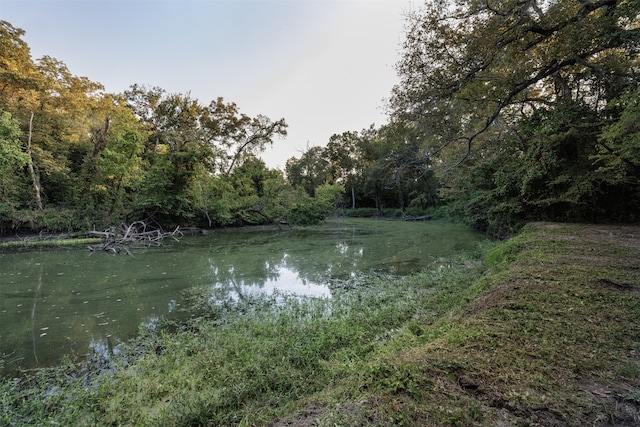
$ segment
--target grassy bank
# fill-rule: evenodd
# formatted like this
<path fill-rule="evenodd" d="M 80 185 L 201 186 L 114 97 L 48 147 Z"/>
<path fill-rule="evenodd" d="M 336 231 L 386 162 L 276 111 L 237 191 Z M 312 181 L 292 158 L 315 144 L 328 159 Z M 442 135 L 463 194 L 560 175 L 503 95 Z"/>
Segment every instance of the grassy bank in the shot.
<path fill-rule="evenodd" d="M 468 305 L 459 306 L 433 323 L 421 321 L 419 334 L 408 325 L 397 332 L 347 376 L 303 405 L 298 413 L 282 421 L 291 421 L 296 425 L 452 425 L 635 426 L 640 424 L 640 227 L 530 224 L 521 234 L 484 255 L 490 270 L 472 286 L 485 290 Z"/>
<path fill-rule="evenodd" d="M 95 361 L 103 370 L 79 369 L 72 363 L 0 384 L 0 425 L 300 425 L 305 426 L 428 425 L 635 425 L 640 414 L 640 227 L 620 227 L 531 224 L 522 234 L 489 250 L 451 260 L 443 260 L 430 271 L 403 279 L 370 276 L 365 280 L 332 283 L 332 300 L 305 300 L 284 296 L 212 303 L 211 295 L 192 294 L 193 320 L 152 331 L 142 330 L 139 339 L 124 346 L 110 361 Z"/>

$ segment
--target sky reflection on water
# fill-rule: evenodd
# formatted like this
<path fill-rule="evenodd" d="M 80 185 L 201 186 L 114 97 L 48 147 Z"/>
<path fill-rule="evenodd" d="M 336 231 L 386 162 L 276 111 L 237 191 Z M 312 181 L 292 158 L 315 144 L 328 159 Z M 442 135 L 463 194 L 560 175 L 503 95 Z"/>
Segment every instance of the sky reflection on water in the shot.
<path fill-rule="evenodd" d="M 81 248 L 0 252 L 0 374 L 13 371 L 18 367 L 41 367 L 57 362 L 62 355 L 83 356 L 90 349 L 113 349 L 122 341 L 134 336 L 141 325 L 173 313 L 186 302 L 183 298 L 186 291 L 194 288 L 215 289 L 215 295 L 223 299 L 234 299 L 277 291 L 315 297 L 330 297 L 329 282 L 334 279 L 349 279 L 363 272 L 379 272 L 404 275 L 429 267 L 441 257 L 472 247 L 484 237 L 471 232 L 464 227 L 438 223 L 413 223 L 398 221 L 343 220 L 321 228 L 309 230 L 279 229 L 241 229 L 214 231 L 205 236 L 186 237 L 179 242 L 135 253 L 131 256 L 88 252 Z"/>

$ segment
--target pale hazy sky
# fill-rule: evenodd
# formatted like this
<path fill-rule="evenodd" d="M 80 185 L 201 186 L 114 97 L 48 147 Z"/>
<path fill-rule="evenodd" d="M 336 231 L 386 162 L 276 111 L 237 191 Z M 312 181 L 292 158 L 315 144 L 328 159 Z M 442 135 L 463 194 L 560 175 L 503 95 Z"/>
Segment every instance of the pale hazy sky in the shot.
<path fill-rule="evenodd" d="M 47 0 L 0 0 L 0 18 L 26 31 L 25 39 L 35 60 L 46 54 L 64 62 L 72 73 L 103 84 L 107 92 L 121 93 L 134 83 L 160 87 L 171 93 L 189 93 L 205 105 L 222 95 L 226 102 L 236 102 L 241 112 L 251 115 L 264 114 L 274 120 L 285 118 L 289 126 L 287 139 L 277 141 L 262 157 L 270 167 L 284 167 L 287 158 L 298 156 L 306 146 L 325 145 L 332 134 L 347 131 L 359 131 L 374 123 L 378 126 L 387 122 L 382 106 L 397 80 L 395 68 L 404 34 L 404 15 L 413 6 L 410 0 Z"/>

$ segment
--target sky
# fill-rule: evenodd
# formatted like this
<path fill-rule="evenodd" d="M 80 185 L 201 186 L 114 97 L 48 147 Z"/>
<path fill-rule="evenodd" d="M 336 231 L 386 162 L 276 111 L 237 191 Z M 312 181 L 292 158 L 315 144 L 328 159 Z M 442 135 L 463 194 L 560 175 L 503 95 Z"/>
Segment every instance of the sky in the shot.
<path fill-rule="evenodd" d="M 284 118 L 288 124 L 288 136 L 284 139 L 276 139 L 273 146 L 261 155 L 269 167 L 283 169 L 288 158 L 300 156 L 307 147 L 324 146 L 332 135 L 385 124 L 384 103 L 398 79 L 395 69 L 404 35 L 405 15 L 413 6 L 411 0 L 76 0 L 0 0 L 0 18 L 25 31 L 24 39 L 30 47 L 34 60 L 46 55 L 64 62 L 73 75 L 86 77 L 102 84 L 108 93 L 121 93 L 134 84 L 160 87 L 169 93 L 189 94 L 205 106 L 219 97 L 237 104 L 239 111 L 253 117 L 261 113 L 274 120 Z"/>

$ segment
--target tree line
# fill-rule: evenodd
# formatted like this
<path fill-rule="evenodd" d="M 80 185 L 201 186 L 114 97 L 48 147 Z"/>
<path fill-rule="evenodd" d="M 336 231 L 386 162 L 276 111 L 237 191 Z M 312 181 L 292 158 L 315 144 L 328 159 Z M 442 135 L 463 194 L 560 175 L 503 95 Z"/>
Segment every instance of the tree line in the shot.
<path fill-rule="evenodd" d="M 300 184 L 311 187 L 321 181 L 319 170 L 330 180 L 343 183 L 354 201 L 379 207 L 431 207 L 494 234 L 506 235 L 515 231 L 525 222 L 535 220 L 568 221 L 638 221 L 640 217 L 640 96 L 638 55 L 640 51 L 640 2 L 629 0 L 576 0 L 556 1 L 518 0 L 432 0 L 407 15 L 406 35 L 397 69 L 400 80 L 388 100 L 389 123 L 378 129 L 333 136 L 326 149 L 313 148 L 287 163 L 287 173 Z"/>
<path fill-rule="evenodd" d="M 187 94 L 170 94 L 159 88 L 134 85 L 122 94 L 107 94 L 100 84 L 73 75 L 62 62 L 47 56 L 34 61 L 22 37 L 24 32 L 5 21 L 0 24 L 0 227 L 6 230 L 33 224 L 38 228 L 82 228 L 97 223 L 150 219 L 162 225 L 215 226 L 270 223 L 283 220 L 295 223 L 315 223 L 339 203 L 344 207 L 382 213 L 392 208 L 403 215 L 434 210 L 495 234 L 509 234 L 529 220 L 589 221 L 637 221 L 640 208 L 640 89 L 638 82 L 640 42 L 640 3 L 632 0 L 468 0 L 429 1 L 406 15 L 406 35 L 397 66 L 399 81 L 387 100 L 388 124 L 334 134 L 325 146 L 308 147 L 300 156 L 288 160 L 284 171 L 268 168 L 259 156 L 264 149 L 286 134 L 287 122 L 262 116 L 248 117 L 234 104 L 219 98 L 205 106 Z"/>
<path fill-rule="evenodd" d="M 122 94 L 105 93 L 103 86 L 86 78 L 73 75 L 63 62 L 47 56 L 33 61 L 22 30 L 3 20 L 0 25 L 0 229 L 6 232 L 22 229 L 47 230 L 89 229 L 121 222 L 144 220 L 161 227 L 184 225 L 213 227 L 231 225 L 264 224 L 282 221 L 305 223 L 326 216 L 341 193 L 340 186 L 327 184 L 318 190 L 319 196 L 312 198 L 288 184 L 281 171 L 267 168 L 258 155 L 277 139 L 286 136 L 287 125 L 284 119 L 273 120 L 263 115 L 251 117 L 241 112 L 238 106 L 219 98 L 205 105 L 187 94 L 167 93 L 163 88 L 134 85 Z"/>

